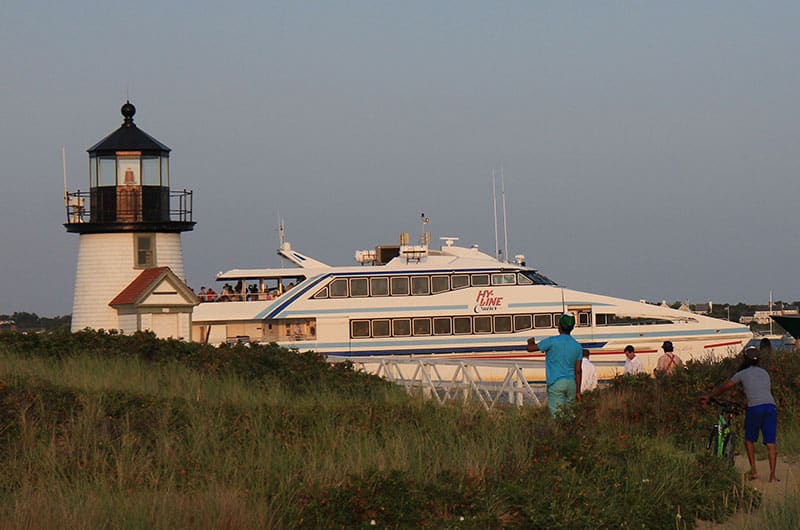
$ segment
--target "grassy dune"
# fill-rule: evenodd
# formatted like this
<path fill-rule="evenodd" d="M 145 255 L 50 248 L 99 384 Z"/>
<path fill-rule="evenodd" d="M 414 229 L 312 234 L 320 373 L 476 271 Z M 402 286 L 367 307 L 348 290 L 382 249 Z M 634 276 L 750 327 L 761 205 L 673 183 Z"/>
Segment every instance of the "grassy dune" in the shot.
<path fill-rule="evenodd" d="M 742 482 L 736 470 L 703 454 L 702 446 L 712 414 L 699 408 L 696 397 L 734 372 L 735 362 L 695 364 L 675 377 L 618 379 L 610 388 L 589 395 L 571 414 L 568 421 L 553 422 L 544 409 L 507 407 L 489 412 L 472 405 L 436 405 L 344 365 L 330 366 L 313 353 L 290 352 L 276 347 L 210 347 L 156 339 L 146 334 L 131 336 L 84 332 L 76 334 L 0 334 L 0 521 L 0 528 L 482 528 L 691 528 L 697 519 L 724 521 L 736 510 L 758 507 L 759 493 Z M 797 415 L 799 368 L 789 355 L 777 354 L 769 361 L 781 413 L 781 447 L 797 451 L 800 438 L 789 420 Z"/>

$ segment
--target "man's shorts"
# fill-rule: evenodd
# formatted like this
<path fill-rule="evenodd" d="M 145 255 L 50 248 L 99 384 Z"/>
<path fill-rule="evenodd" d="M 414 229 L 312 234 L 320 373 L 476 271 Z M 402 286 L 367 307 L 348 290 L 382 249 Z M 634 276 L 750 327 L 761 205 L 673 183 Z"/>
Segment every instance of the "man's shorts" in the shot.
<path fill-rule="evenodd" d="M 777 420 L 777 412 L 775 404 L 763 404 L 747 408 L 745 415 L 745 440 L 756 443 L 758 441 L 759 430 L 762 434 L 762 439 L 764 444 L 772 444 L 776 443 Z"/>

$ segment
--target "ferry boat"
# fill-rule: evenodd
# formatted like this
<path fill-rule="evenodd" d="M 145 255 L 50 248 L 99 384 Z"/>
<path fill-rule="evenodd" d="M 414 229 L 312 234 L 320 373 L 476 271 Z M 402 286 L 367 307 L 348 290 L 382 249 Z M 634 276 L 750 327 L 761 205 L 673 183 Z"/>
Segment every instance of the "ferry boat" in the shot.
<path fill-rule="evenodd" d="M 408 244 L 408 234 L 401 234 L 400 243 L 356 252 L 354 266 L 330 266 L 295 250 L 283 238 L 277 253 L 292 265 L 286 268 L 236 269 L 218 274 L 216 280 L 225 284 L 216 294 L 199 293 L 206 301 L 195 308 L 192 318 L 193 340 L 214 344 L 229 342 L 273 343 L 298 350 L 313 350 L 332 358 L 367 359 L 390 356 L 445 359 L 529 360 L 525 374 L 529 382 L 545 381 L 543 353 L 527 353 L 526 340 L 533 335 L 538 340 L 557 334 L 558 316 L 570 311 L 577 321 L 572 336 L 588 350 L 602 380 L 623 372 L 625 345 L 633 345 L 648 371 L 654 368 L 664 340 L 672 341 L 676 353 L 684 360 L 728 356 L 739 353 L 752 336 L 750 329 L 740 324 L 651 304 L 579 291 L 561 286 L 525 263 L 524 256 L 516 256 L 514 262 L 502 261 L 473 247 L 457 246 L 458 238 L 445 237 L 439 250 L 430 248 L 430 234 L 419 244 Z"/>

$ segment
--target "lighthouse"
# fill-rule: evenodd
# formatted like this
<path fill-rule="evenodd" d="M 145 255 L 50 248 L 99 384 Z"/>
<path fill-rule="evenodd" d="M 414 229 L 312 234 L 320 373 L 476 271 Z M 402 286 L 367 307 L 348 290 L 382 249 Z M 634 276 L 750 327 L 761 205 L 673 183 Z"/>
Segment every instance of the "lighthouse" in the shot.
<path fill-rule="evenodd" d="M 184 189 L 177 192 L 170 187 L 170 149 L 134 124 L 135 106 L 128 101 L 121 108 L 123 122 L 121 126 L 89 149 L 89 190 L 66 193 L 67 232 L 80 234 L 72 314 L 72 332 L 88 328 L 120 331 L 130 333 L 140 330 L 151 330 L 161 337 L 190 339 L 192 310 L 198 301 L 185 282 L 181 233 L 192 230 L 192 191 Z"/>

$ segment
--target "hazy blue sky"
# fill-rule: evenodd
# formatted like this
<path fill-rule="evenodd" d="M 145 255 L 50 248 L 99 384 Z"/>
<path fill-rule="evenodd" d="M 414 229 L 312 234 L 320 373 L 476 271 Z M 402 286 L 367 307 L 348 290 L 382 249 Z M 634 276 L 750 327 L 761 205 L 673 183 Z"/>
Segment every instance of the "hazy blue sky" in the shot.
<path fill-rule="evenodd" d="M 172 187 L 194 189 L 196 230 L 183 235 L 188 281 L 196 289 L 211 282 L 216 271 L 237 267 L 276 266 L 278 216 L 285 218 L 288 238 L 297 249 L 332 264 L 352 264 L 353 250 L 395 241 L 401 230 L 417 235 L 421 211 L 430 217 L 433 237 L 452 236 L 494 252 L 490 168 L 504 165 L 510 254 L 525 253 L 529 263 L 569 287 L 629 298 L 766 302 L 771 289 L 776 299 L 800 300 L 800 233 L 796 224 L 800 194 L 800 4 L 793 2 L 267 2 L 48 2 L 12 0 L 3 4 L 0 28 L 0 312 L 29 311 L 51 315 L 70 313 L 79 236 L 65 232 L 60 147 L 66 145 L 70 189 L 88 188 L 87 148 L 120 126 L 126 93 L 137 108 L 137 125 L 171 148 Z"/>

